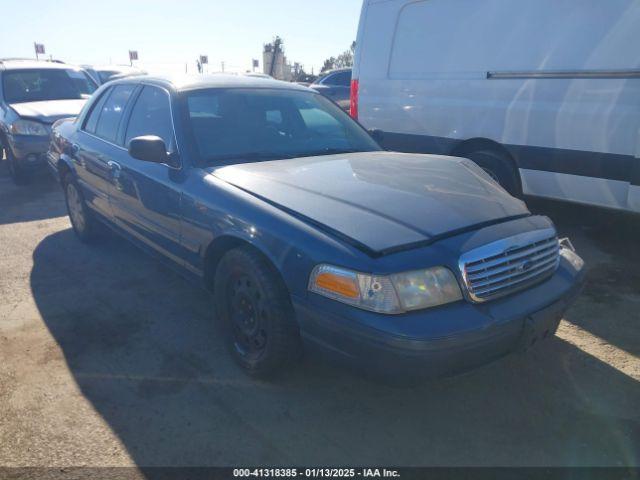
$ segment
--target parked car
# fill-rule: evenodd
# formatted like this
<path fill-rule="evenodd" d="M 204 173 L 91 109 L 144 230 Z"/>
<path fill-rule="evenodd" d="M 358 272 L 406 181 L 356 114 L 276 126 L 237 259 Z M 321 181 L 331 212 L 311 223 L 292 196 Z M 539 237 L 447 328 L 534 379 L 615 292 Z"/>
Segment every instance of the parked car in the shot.
<path fill-rule="evenodd" d="M 350 67 L 341 69 L 336 69 L 326 72 L 311 84 L 310 87 L 337 103 L 343 110 L 348 111 L 350 107 L 350 93 L 351 71 Z"/>
<path fill-rule="evenodd" d="M 81 241 L 92 241 L 105 224 L 147 250 L 156 253 L 214 292 L 218 321 L 225 326 L 229 346 L 238 363 L 252 374 L 267 374 L 295 360 L 302 348 L 320 348 L 372 371 L 423 375 L 454 371 L 475 366 L 553 335 L 562 315 L 580 289 L 584 263 L 565 240 L 560 241 L 550 219 L 530 214 L 523 202 L 511 196 L 471 161 L 462 158 L 383 152 L 363 128 L 329 100 L 308 88 L 268 79 L 215 75 L 172 80 L 148 77 L 133 77 L 103 85 L 77 119 L 56 122 L 48 162 L 63 185 L 72 226 Z"/>
<path fill-rule="evenodd" d="M 273 77 L 265 73 L 257 72 L 252 72 L 248 71 L 250 72 L 246 72 L 242 74 L 249 77 L 260 78 L 269 79 L 273 79 Z"/>
<path fill-rule="evenodd" d="M 400 0 L 390 1 L 364 0 L 355 51 L 353 113 L 365 127 L 383 131 L 385 147 L 398 151 L 447 154 L 471 158 L 513 194 L 521 193 L 629 211 L 640 212 L 640 53 L 636 47 L 640 42 L 640 1 L 625 0 L 603 3 L 598 0 L 525 0 L 514 2 L 495 0 L 426 1 Z"/>
<path fill-rule="evenodd" d="M 294 80 L 296 84 L 304 86 L 309 86 L 317 80 L 319 78 L 315 75 L 311 74 L 305 74 L 299 76 Z"/>
<path fill-rule="evenodd" d="M 52 122 L 61 118 L 73 116 L 79 113 L 86 100 L 97 87 L 94 81 L 82 69 L 55 62 L 41 62 L 13 59 L 15 60 L 0 60 L 0 160 L 4 152 L 12 179 L 19 184 L 25 183 L 34 171 L 45 164 Z"/>
<path fill-rule="evenodd" d="M 145 75 L 146 71 L 135 67 L 123 65 L 100 65 L 96 66 L 88 65 L 83 65 L 83 67 L 94 79 L 100 85 L 112 80 L 138 75 Z"/>

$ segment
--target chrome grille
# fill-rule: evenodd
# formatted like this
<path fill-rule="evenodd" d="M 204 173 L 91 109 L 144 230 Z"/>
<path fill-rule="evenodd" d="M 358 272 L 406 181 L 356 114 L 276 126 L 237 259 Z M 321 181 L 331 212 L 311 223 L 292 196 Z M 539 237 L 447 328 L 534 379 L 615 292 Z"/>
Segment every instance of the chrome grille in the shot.
<path fill-rule="evenodd" d="M 468 294 L 472 301 L 481 302 L 500 297 L 528 287 L 552 275 L 559 263 L 559 242 L 554 229 L 550 228 L 528 232 L 494 242 L 467 252 L 460 257 L 459 265 Z"/>

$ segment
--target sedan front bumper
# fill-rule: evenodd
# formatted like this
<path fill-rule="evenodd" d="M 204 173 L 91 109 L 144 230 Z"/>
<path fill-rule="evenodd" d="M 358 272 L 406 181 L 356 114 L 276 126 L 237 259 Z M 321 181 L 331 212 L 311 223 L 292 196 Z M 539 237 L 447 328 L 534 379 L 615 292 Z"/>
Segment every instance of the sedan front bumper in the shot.
<path fill-rule="evenodd" d="M 320 349 L 346 361 L 371 373 L 414 378 L 431 377 L 452 374 L 482 365 L 517 350 L 524 350 L 553 335 L 564 313 L 580 292 L 584 279 L 584 267 L 574 265 L 562 256 L 560 265 L 552 277 L 539 284 L 524 291 L 483 304 L 473 304 L 463 301 L 423 311 L 388 317 L 397 325 L 410 327 L 411 335 L 401 335 L 396 327 L 393 332 L 371 328 L 373 317 L 378 314 L 340 305 L 336 308 L 336 302 L 315 295 L 306 301 L 294 298 L 294 305 L 305 346 Z M 466 325 L 477 325 L 477 328 L 458 329 L 463 317 Z M 444 332 L 440 326 L 450 324 L 451 330 Z M 416 324 L 421 325 L 421 335 L 416 335 Z"/>

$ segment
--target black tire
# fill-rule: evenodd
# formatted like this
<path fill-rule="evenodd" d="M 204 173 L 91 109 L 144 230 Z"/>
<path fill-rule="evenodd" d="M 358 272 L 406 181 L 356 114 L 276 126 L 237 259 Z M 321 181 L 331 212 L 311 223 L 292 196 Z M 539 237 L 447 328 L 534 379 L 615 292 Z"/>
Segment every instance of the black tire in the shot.
<path fill-rule="evenodd" d="M 100 225 L 93 213 L 87 206 L 81 191 L 77 183 L 73 178 L 71 174 L 68 173 L 63 176 L 62 184 L 64 191 L 68 214 L 74 231 L 78 238 L 85 243 L 91 243 L 100 237 Z"/>
<path fill-rule="evenodd" d="M 478 165 L 503 187 L 507 192 L 516 197 L 520 197 L 522 193 L 519 175 L 511 159 L 502 153 L 490 150 L 481 150 L 457 155 L 468 158 Z"/>
<path fill-rule="evenodd" d="M 10 147 L 7 146 L 4 150 L 10 176 L 16 185 L 25 185 L 29 183 L 30 177 L 29 173 L 20 167 L 17 160 Z"/>
<path fill-rule="evenodd" d="M 275 268 L 258 252 L 250 247 L 240 247 L 227 252 L 220 261 L 216 271 L 214 282 L 214 294 L 217 316 L 223 328 L 228 346 L 235 360 L 252 376 L 263 377 L 274 373 L 294 363 L 301 353 L 301 344 L 297 325 L 287 289 Z"/>

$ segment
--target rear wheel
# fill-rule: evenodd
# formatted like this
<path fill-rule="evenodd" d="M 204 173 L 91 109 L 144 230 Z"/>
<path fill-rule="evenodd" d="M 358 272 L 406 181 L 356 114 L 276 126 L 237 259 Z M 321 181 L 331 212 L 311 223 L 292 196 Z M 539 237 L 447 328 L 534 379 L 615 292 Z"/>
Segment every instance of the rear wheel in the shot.
<path fill-rule="evenodd" d="M 73 229 L 80 240 L 85 243 L 89 243 L 96 239 L 99 235 L 99 227 L 98 223 L 90 209 L 87 207 L 81 192 L 77 184 L 73 179 L 70 173 L 63 177 L 63 183 L 68 213 Z"/>
<path fill-rule="evenodd" d="M 518 197 L 522 195 L 519 175 L 511 159 L 504 154 L 496 151 L 488 150 L 479 150 L 466 153 L 460 153 L 456 155 L 468 158 L 478 165 L 508 192 L 512 195 Z"/>
<path fill-rule="evenodd" d="M 250 374 L 256 376 L 265 376 L 273 373 L 292 363 L 300 354 L 301 348 L 298 330 L 288 292 L 278 273 L 262 255 L 250 247 L 242 247 L 230 251 L 223 256 L 216 271 L 214 286 L 214 292 L 217 314 L 224 328 L 227 343 L 235 360 Z"/>

